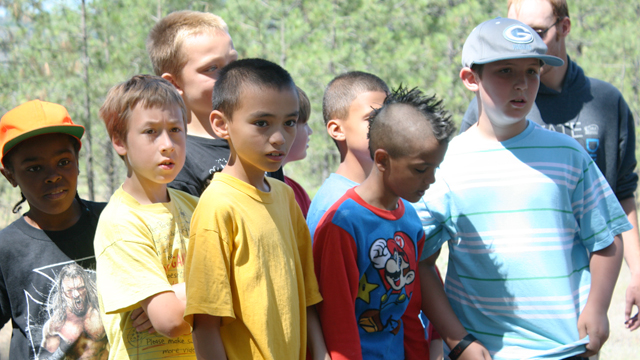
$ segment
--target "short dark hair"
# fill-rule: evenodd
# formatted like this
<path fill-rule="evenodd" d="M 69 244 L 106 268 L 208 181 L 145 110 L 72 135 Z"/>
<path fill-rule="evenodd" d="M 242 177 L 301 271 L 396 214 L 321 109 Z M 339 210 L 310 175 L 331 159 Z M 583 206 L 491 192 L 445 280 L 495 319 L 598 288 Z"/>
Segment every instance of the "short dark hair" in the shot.
<path fill-rule="evenodd" d="M 282 90 L 290 87 L 297 94 L 295 83 L 289 73 L 284 69 L 275 63 L 262 59 L 253 58 L 239 60 L 231 63 L 220 70 L 219 77 L 212 92 L 212 109 L 220 111 L 230 120 L 235 109 L 237 109 L 240 102 L 240 96 L 244 88 L 249 85 L 265 89 L 273 89 Z"/>
<path fill-rule="evenodd" d="M 331 119 L 346 119 L 352 102 L 359 95 L 366 92 L 380 92 L 389 93 L 389 89 L 386 83 L 381 79 L 375 75 L 369 73 L 358 71 L 352 71 L 340 75 L 335 78 L 327 85 L 323 98 L 323 115 L 325 126 Z"/>
<path fill-rule="evenodd" d="M 435 95 L 426 97 L 418 88 L 408 89 L 401 85 L 387 96 L 382 106 L 378 109 L 374 109 L 369 119 L 369 130 L 368 134 L 370 155 L 373 158 L 376 149 L 385 149 L 391 157 L 395 158 L 406 155 L 407 149 L 407 142 L 402 138 L 417 135 L 415 134 L 400 133 L 405 127 L 399 125 L 403 119 L 391 119 L 390 110 L 399 105 L 407 105 L 423 115 L 424 122 L 428 124 L 436 140 L 440 143 L 445 143 L 449 141 L 454 133 L 455 127 L 450 115 L 442 106 L 442 100 L 437 99 Z"/>

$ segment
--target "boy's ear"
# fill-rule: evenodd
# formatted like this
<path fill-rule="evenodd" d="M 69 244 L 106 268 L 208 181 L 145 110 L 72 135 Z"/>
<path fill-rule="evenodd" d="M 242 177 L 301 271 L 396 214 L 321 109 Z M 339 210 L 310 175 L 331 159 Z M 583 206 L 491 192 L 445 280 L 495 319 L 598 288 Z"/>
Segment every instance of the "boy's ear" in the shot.
<path fill-rule="evenodd" d="M 125 142 L 118 137 L 114 136 L 111 140 L 112 140 L 112 145 L 113 147 L 116 151 L 118 155 L 122 156 L 126 156 L 127 152 L 127 148 Z"/>
<path fill-rule="evenodd" d="M 341 125 L 341 121 L 337 119 L 332 119 L 327 122 L 326 128 L 328 133 L 330 137 L 337 141 L 344 141 L 345 137 L 344 132 Z"/>
<path fill-rule="evenodd" d="M 170 73 L 164 73 L 160 76 L 164 79 L 168 81 L 176 88 L 178 92 L 181 96 L 183 95 L 183 91 L 179 85 L 176 78 L 177 77 Z"/>
<path fill-rule="evenodd" d="M 7 169 L 5 168 L 0 168 L 0 171 L 2 174 L 10 183 L 14 188 L 18 185 L 14 178 L 13 173 Z"/>
<path fill-rule="evenodd" d="M 475 92 L 479 91 L 479 76 L 473 71 L 469 67 L 465 67 L 461 70 L 459 75 L 465 86 L 469 90 Z"/>
<path fill-rule="evenodd" d="M 210 114 L 210 122 L 213 130 L 216 136 L 223 139 L 229 139 L 229 135 L 228 120 L 225 115 L 225 114 L 218 110 L 213 110 Z"/>
<path fill-rule="evenodd" d="M 383 173 L 389 168 L 390 164 L 390 157 L 387 151 L 383 149 L 378 149 L 374 152 L 374 156 L 373 161 L 379 172 Z"/>

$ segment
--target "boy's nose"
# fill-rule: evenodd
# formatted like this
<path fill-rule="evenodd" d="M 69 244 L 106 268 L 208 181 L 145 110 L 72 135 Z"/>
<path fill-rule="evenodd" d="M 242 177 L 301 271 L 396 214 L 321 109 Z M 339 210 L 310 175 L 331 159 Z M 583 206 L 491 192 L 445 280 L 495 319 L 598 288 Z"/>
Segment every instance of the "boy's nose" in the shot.
<path fill-rule="evenodd" d="M 270 140 L 271 144 L 275 146 L 279 146 L 285 143 L 285 137 L 282 131 L 276 131 L 271 135 Z"/>
<path fill-rule="evenodd" d="M 523 74 L 518 76 L 515 82 L 515 88 L 518 89 L 522 90 L 527 88 L 528 87 L 526 75 Z"/>
<path fill-rule="evenodd" d="M 161 152 L 172 152 L 174 149 L 174 143 L 170 136 L 168 132 L 163 132 L 161 136 L 160 143 L 160 148 Z"/>
<path fill-rule="evenodd" d="M 57 171 L 53 170 L 51 170 L 47 176 L 45 180 L 46 182 L 50 183 L 54 183 L 60 180 L 62 177 Z"/>

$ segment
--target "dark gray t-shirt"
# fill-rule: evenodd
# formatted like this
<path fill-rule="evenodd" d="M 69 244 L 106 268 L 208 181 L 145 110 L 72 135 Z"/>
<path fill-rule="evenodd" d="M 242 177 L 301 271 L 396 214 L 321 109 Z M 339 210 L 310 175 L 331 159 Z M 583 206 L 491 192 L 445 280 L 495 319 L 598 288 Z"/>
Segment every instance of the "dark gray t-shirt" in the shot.
<path fill-rule="evenodd" d="M 99 215 L 106 204 L 83 201 L 83 213 L 76 224 L 63 231 L 42 231 L 31 226 L 21 217 L 0 232 L 0 327 L 11 319 L 13 327 L 10 349 L 10 359 L 20 360 L 47 359 L 77 359 L 91 351 L 97 358 L 108 353 L 107 339 L 99 315 L 97 292 L 95 285 L 95 268 L 96 264 L 93 241 Z M 43 344 L 48 341 L 49 352 Z M 64 289 L 60 289 L 62 282 Z"/>
<path fill-rule="evenodd" d="M 210 183 L 214 173 L 223 170 L 227 163 L 230 155 L 230 150 L 228 142 L 223 139 L 216 139 L 187 135 L 186 154 L 186 158 L 185 163 L 181 171 L 178 175 L 168 186 L 172 188 L 186 192 L 194 196 L 200 197 L 202 193 Z M 284 175 L 281 167 L 278 171 L 271 173 L 267 173 L 268 176 L 284 181 Z"/>

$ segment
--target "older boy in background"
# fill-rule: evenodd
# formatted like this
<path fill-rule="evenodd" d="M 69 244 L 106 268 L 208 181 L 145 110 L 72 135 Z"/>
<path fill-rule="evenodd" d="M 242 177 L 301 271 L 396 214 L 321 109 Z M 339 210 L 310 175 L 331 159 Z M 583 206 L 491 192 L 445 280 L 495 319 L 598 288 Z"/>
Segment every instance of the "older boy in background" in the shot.
<path fill-rule="evenodd" d="M 444 157 L 454 125 L 435 97 L 425 97 L 417 88 L 409 91 L 401 87 L 389 95 L 380 109 L 375 110 L 370 118 L 369 145 L 373 166 L 369 175 L 362 184 L 347 191 L 327 212 L 318 225 L 314 245 L 314 258 L 316 274 L 324 300 L 318 307 L 327 346 L 332 359 L 403 359 L 412 358 L 409 353 L 422 346 L 423 339 L 418 338 L 418 344 L 405 340 L 407 332 L 402 318 L 412 297 L 421 297 L 417 265 L 425 239 L 417 213 L 408 202 L 418 201 L 435 178 L 435 172 Z M 428 353 L 423 353 L 421 358 L 429 358 Z"/>
<path fill-rule="evenodd" d="M 184 286 L 184 262 L 188 248 L 188 235 L 191 216 L 197 202 L 197 198 L 178 190 L 167 188 L 167 184 L 175 178 L 184 164 L 187 115 L 183 100 L 172 85 L 160 77 L 145 75 L 138 75 L 111 88 L 99 114 L 105 123 L 114 148 L 127 165 L 127 177 L 121 187 L 112 196 L 99 221 L 94 245 L 97 258 L 98 291 L 102 316 L 111 347 L 108 359 L 156 359 L 168 355 L 195 358 L 189 326 L 183 319 L 186 300 Z M 151 327 L 149 332 L 140 332 Z"/>
<path fill-rule="evenodd" d="M 187 156 L 183 169 L 169 186 L 199 197 L 210 181 L 214 173 L 222 170 L 227 163 L 229 156 L 229 146 L 226 140 L 218 138 L 211 128 L 210 116 L 212 109 L 211 96 L 221 68 L 236 60 L 238 56 L 229 33 L 227 24 L 219 16 L 209 13 L 185 10 L 172 13 L 163 18 L 152 28 L 147 39 L 146 47 L 155 73 L 172 83 L 184 100 L 188 117 Z M 283 181 L 282 171 L 278 170 L 274 176 Z"/>
<path fill-rule="evenodd" d="M 353 71 L 337 76 L 327 86 L 323 99 L 323 115 L 326 128 L 329 135 L 334 141 L 340 153 L 341 162 L 336 172 L 331 174 L 324 182 L 312 200 L 307 217 L 307 221 L 312 239 L 314 235 L 317 224 L 325 213 L 346 191 L 362 182 L 370 172 L 373 162 L 369 154 L 367 137 L 369 116 L 372 110 L 381 106 L 389 90 L 387 84 L 375 75 L 357 71 Z"/>
<path fill-rule="evenodd" d="M 307 352 L 307 335 L 313 359 L 325 359 L 327 355 L 320 325 L 314 306 L 322 300 L 314 272 L 309 232 L 292 190 L 282 182 L 265 178 L 265 172 L 279 170 L 295 138 L 299 107 L 298 96 L 295 85 L 289 74 L 279 66 L 263 59 L 245 59 L 232 63 L 223 69 L 213 93 L 212 127 L 218 136 L 229 141 L 231 152 L 229 163 L 220 173 L 216 173 L 210 186 L 205 190 L 193 215 L 186 271 L 187 305 L 184 318 L 193 323 L 193 338 L 197 356 L 203 359 L 305 359 Z"/>
<path fill-rule="evenodd" d="M 420 266 L 423 288 L 430 289 L 430 296 L 423 297 L 424 311 L 452 350 L 449 357 L 453 359 L 488 358 L 488 353 L 474 341 L 480 339 L 494 359 L 581 359 L 598 351 L 609 335 L 607 312 L 622 260 L 622 244 L 619 234 L 631 228 L 614 194 L 594 162 L 576 141 L 567 136 L 546 130 L 526 118 L 534 103 L 539 84 L 541 66 L 559 66 L 564 62 L 555 56 L 545 55 L 547 47 L 533 29 L 517 20 L 497 18 L 481 23 L 471 32 L 463 47 L 460 77 L 466 88 L 477 94 L 479 122 L 452 141 L 434 184 L 418 205 L 427 237 Z M 445 293 L 433 268 L 443 242 L 448 242 L 450 251 Z"/>

